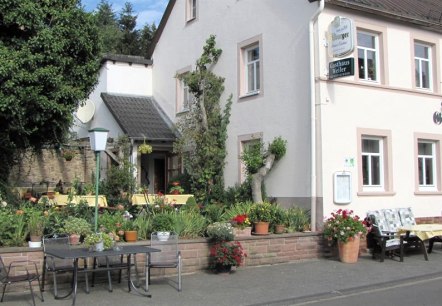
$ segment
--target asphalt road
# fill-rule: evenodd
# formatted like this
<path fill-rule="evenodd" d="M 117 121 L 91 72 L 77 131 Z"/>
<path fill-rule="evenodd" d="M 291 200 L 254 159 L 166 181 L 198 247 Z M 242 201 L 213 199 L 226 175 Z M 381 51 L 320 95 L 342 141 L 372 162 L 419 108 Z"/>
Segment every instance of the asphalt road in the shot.
<path fill-rule="evenodd" d="M 313 296 L 305 298 L 288 305 L 297 306 L 303 305 L 322 306 L 352 306 L 356 305 L 361 306 L 386 305 L 391 306 L 437 306 L 442 305 L 442 275 L 438 273 L 424 278 L 413 278 L 397 282 L 393 282 L 387 285 L 384 283 L 382 287 L 374 286 L 363 288 L 358 288 L 347 291 L 339 292 L 333 292 L 319 296 Z"/>

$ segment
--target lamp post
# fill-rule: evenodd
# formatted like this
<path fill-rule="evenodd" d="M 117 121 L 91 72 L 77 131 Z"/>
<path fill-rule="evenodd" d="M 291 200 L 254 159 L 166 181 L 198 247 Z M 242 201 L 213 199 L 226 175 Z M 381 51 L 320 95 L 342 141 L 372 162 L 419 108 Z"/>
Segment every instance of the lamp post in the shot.
<path fill-rule="evenodd" d="M 95 199 L 95 226 L 94 228 L 96 233 L 98 229 L 98 197 L 99 187 L 100 165 L 100 152 L 105 150 L 106 147 L 107 137 L 109 130 L 102 128 L 97 127 L 88 131 L 89 133 L 91 149 L 95 151 L 96 161 L 96 168 Z"/>

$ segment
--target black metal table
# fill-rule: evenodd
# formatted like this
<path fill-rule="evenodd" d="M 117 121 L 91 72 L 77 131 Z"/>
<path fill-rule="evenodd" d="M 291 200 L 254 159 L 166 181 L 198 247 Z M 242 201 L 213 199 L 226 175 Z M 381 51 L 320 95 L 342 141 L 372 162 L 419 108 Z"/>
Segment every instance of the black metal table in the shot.
<path fill-rule="evenodd" d="M 73 274 L 73 279 L 71 291 L 65 297 L 72 295 L 73 299 L 72 305 L 75 305 L 77 289 L 78 269 L 78 260 L 81 258 L 115 256 L 127 255 L 127 266 L 128 288 L 129 292 L 133 289 L 137 292 L 148 297 L 152 296 L 149 294 L 144 294 L 139 291 L 131 279 L 130 273 L 131 263 L 131 256 L 137 254 L 146 254 L 148 257 L 151 252 L 160 252 L 159 249 L 138 245 L 125 245 L 118 248 L 111 249 L 102 251 L 103 252 L 92 251 L 87 248 L 56 249 L 52 250 L 48 250 L 44 253 L 46 257 L 47 255 L 62 259 L 72 259 L 74 263 Z M 145 269 L 145 273 L 146 281 L 148 278 L 148 269 Z M 100 271 L 108 269 L 106 268 L 99 268 Z M 94 272 L 94 268 L 89 271 Z M 147 264 L 147 257 L 146 262 Z"/>

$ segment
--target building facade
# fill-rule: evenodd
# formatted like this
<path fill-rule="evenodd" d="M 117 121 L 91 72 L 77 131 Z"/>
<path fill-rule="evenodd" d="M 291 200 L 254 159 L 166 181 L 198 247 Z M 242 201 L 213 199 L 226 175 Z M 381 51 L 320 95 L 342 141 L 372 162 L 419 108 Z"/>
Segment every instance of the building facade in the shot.
<path fill-rule="evenodd" d="M 321 225 L 323 218 L 338 208 L 352 209 L 361 216 L 371 209 L 393 207 L 412 207 L 416 217 L 438 216 L 442 213 L 441 127 L 432 117 L 441 110 L 441 24 L 442 4 L 435 0 L 422 1 L 418 7 L 413 1 L 365 1 L 337 0 L 315 1 L 225 0 L 221 1 L 178 0 L 170 1 L 159 27 L 152 50 L 152 94 L 170 118 L 175 121 L 188 106 L 187 89 L 176 76 L 194 69 L 206 40 L 212 34 L 216 35 L 217 47 L 224 51 L 213 69 L 215 73 L 225 78 L 224 102 L 231 93 L 234 98 L 228 132 L 225 186 L 232 186 L 244 180 L 240 157 L 243 148 L 260 138 L 265 144 L 280 136 L 288 142 L 286 156 L 276 164 L 265 180 L 267 194 L 286 206 L 295 205 L 311 209 L 313 228 Z"/>

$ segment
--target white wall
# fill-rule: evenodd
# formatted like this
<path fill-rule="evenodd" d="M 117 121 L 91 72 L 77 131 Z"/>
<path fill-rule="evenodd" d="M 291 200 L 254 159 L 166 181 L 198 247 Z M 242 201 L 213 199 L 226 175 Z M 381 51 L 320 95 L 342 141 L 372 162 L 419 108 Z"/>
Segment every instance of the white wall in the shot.
<path fill-rule="evenodd" d="M 287 156 L 271 171 L 266 182 L 267 193 L 271 196 L 309 196 L 309 104 L 308 79 L 308 20 L 318 5 L 288 0 L 271 1 L 267 0 L 256 1 L 250 0 L 198 1 L 198 20 L 185 24 L 185 1 L 179 0 L 176 3 L 153 56 L 154 68 L 153 76 L 155 97 L 165 108 L 171 118 L 175 116 L 175 81 L 174 76 L 178 70 L 195 63 L 202 52 L 202 48 L 210 34 L 216 34 L 217 47 L 224 51 L 213 72 L 225 78 L 224 102 L 233 93 L 233 102 L 227 142 L 228 154 L 225 170 L 225 181 L 227 186 L 231 186 L 238 182 L 239 177 L 238 168 L 239 163 L 238 136 L 261 132 L 266 143 L 278 136 L 288 140 Z M 238 58 L 238 43 L 258 35 L 262 35 L 263 47 L 262 51 L 264 78 L 264 94 L 255 100 L 239 101 L 237 68 Z"/>

